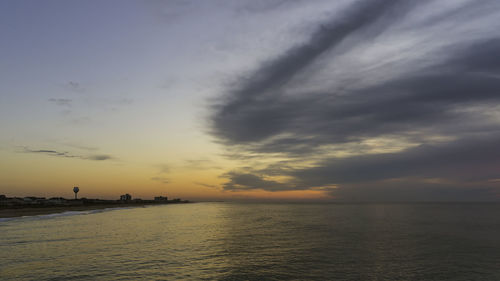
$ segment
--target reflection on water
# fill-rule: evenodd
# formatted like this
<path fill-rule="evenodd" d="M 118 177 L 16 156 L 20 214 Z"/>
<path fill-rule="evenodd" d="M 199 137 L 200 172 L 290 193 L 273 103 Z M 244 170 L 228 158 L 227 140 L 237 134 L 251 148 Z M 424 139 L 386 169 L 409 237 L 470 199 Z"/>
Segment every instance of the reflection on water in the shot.
<path fill-rule="evenodd" d="M 224 280 L 500 280 L 500 204 L 266 204 L 198 203 L 196 204 L 170 205 L 58 216 L 22 218 L 0 222 L 0 279 L 63 280 L 191 279 Z"/>

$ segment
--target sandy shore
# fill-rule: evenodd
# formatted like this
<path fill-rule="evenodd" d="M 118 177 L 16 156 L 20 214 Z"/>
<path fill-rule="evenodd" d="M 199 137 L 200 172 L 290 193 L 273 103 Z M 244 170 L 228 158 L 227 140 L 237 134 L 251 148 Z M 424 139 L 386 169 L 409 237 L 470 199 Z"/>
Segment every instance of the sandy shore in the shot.
<path fill-rule="evenodd" d="M 68 206 L 41 207 L 31 208 L 0 208 L 0 218 L 6 218 L 26 216 L 30 216 L 60 213 L 68 211 L 81 211 L 101 209 L 110 208 L 135 207 L 142 207 L 149 204 L 99 204 L 97 205 Z M 153 205 L 158 205 L 157 203 Z"/>

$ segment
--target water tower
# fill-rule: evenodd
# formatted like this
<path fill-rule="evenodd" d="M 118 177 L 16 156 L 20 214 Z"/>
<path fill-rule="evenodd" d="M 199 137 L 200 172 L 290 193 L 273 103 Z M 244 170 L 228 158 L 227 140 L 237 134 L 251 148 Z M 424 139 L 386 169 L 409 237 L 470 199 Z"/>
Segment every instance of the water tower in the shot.
<path fill-rule="evenodd" d="M 73 192 L 75 193 L 75 200 L 77 200 L 77 194 L 79 191 L 79 187 L 74 186 L 76 187 L 73 188 Z"/>

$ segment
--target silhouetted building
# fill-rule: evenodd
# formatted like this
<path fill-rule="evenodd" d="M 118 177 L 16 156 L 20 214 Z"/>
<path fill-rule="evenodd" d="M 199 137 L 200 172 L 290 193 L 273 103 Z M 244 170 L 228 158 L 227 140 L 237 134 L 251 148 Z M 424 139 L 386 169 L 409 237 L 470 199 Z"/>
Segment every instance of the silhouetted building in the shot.
<path fill-rule="evenodd" d="M 120 200 L 123 201 L 129 201 L 133 198 L 132 197 L 131 195 L 127 193 L 128 194 L 122 195 L 120 196 Z"/>
<path fill-rule="evenodd" d="M 6 195 L 0 195 L 0 200 L 6 200 L 7 199 Z"/>
<path fill-rule="evenodd" d="M 48 198 L 48 203 L 53 204 L 61 204 L 66 203 L 67 200 L 61 197 L 53 197 L 49 199 Z"/>
<path fill-rule="evenodd" d="M 160 201 L 165 202 L 163 201 L 168 201 L 168 197 L 164 196 L 166 197 L 160 196 L 156 196 L 158 197 L 154 197 L 155 202 L 156 201 Z"/>
<path fill-rule="evenodd" d="M 46 200 L 46 198 L 44 197 L 38 197 L 30 196 L 28 197 L 24 197 L 23 200 L 26 204 L 41 204 L 45 202 Z"/>

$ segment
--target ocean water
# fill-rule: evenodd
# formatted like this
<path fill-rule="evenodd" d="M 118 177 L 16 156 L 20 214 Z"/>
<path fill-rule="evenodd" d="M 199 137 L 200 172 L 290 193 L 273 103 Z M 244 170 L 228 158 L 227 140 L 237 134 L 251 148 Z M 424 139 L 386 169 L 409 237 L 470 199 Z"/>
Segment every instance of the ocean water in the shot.
<path fill-rule="evenodd" d="M 500 204 L 476 203 L 444 204 L 300 204 L 196 203 L 113 210 L 77 212 L 2 220 L 0 224 L 0 280 L 500 280 Z"/>

